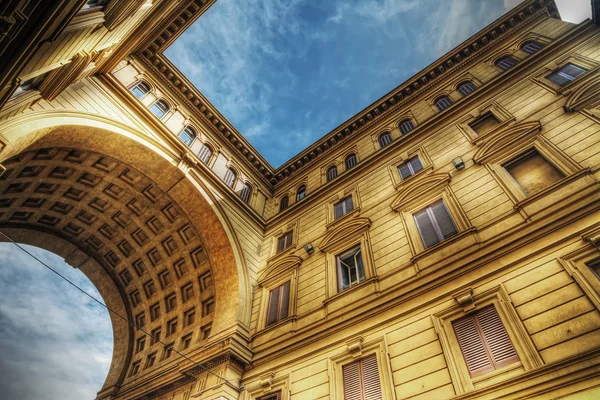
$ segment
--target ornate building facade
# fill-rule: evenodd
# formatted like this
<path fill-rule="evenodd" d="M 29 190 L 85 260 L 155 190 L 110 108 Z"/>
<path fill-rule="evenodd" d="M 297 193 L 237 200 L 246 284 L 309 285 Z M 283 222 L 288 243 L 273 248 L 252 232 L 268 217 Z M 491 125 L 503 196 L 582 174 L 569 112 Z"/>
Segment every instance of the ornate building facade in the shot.
<path fill-rule="evenodd" d="M 264 399 L 563 399 L 600 398 L 600 29 L 590 19 L 577 25 L 562 21 L 553 0 L 527 0 L 275 170 L 221 114 L 161 53 L 215 1 L 211 0 L 7 0 L 0 7 L 0 231 L 12 240 L 52 250 L 88 276 L 113 311 L 114 353 L 110 371 L 97 399 Z"/>

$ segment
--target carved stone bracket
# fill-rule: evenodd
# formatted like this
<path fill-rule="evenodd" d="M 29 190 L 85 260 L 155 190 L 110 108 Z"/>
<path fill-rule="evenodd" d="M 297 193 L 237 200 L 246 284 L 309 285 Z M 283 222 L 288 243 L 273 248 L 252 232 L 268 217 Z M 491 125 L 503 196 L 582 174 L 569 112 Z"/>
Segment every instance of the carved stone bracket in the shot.
<path fill-rule="evenodd" d="M 456 301 L 463 309 L 466 312 L 473 310 L 475 308 L 473 296 L 473 290 L 470 288 L 468 288 L 454 294 L 453 297 Z"/>
<path fill-rule="evenodd" d="M 355 358 L 362 356 L 362 348 L 363 342 L 364 340 L 362 336 L 358 336 L 346 341 L 347 349 L 347 351 L 351 353 L 352 357 Z"/>

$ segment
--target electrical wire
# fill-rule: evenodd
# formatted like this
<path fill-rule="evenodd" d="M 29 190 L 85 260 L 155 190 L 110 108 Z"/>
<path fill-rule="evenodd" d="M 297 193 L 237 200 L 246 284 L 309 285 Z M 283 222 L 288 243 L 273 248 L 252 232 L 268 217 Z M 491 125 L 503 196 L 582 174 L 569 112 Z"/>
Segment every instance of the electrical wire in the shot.
<path fill-rule="evenodd" d="M 0 231 L 0 234 L 17 247 L 55 274 L 72 286 L 119 318 L 146 335 L 156 342 L 162 344 L 165 349 L 168 349 L 174 352 L 182 358 L 190 362 L 194 365 L 225 382 L 236 390 L 241 391 L 242 389 L 239 384 L 235 384 L 228 380 L 213 372 L 208 368 L 194 361 L 177 350 L 172 346 L 168 345 L 136 324 L 112 309 L 102 302 L 78 286 L 73 282 L 64 276 L 56 270 L 38 258 L 8 236 L 4 232 Z"/>

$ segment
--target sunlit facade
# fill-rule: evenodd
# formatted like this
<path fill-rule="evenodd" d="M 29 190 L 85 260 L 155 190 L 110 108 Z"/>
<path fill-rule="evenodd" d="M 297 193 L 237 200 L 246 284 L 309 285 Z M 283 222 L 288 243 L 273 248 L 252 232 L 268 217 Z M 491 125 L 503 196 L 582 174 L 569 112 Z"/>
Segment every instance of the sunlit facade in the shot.
<path fill-rule="evenodd" d="M 577 25 L 562 21 L 553 0 L 527 0 L 277 168 L 273 168 L 225 118 L 161 53 L 215 1 L 209 0 L 55 1 L 13 0 L 0 8 L 5 27 L 0 35 L 0 230 L 17 242 L 35 245 L 56 253 L 88 276 L 109 306 L 130 322 L 111 315 L 115 340 L 112 365 L 97 399 L 353 400 L 546 398 L 600 398 L 600 51 L 600 28 L 590 19 Z"/>

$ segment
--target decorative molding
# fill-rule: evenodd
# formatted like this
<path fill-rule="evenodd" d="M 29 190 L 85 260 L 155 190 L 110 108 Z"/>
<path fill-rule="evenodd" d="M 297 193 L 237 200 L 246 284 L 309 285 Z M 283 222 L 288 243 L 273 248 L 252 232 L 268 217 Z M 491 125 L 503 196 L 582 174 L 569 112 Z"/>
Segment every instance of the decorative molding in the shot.
<path fill-rule="evenodd" d="M 125 20 L 135 14 L 146 2 L 146 0 L 129 0 L 125 1 L 121 0 L 112 0 L 105 6 L 104 13 L 105 25 L 108 30 L 113 30 Z"/>
<path fill-rule="evenodd" d="M 371 222 L 370 218 L 355 218 L 349 220 L 342 224 L 336 226 L 327 233 L 318 246 L 321 251 L 325 251 L 338 243 L 346 241 L 349 238 L 361 234 L 370 228 Z"/>
<path fill-rule="evenodd" d="M 513 147 L 518 144 L 527 140 L 531 139 L 540 131 L 542 127 L 539 121 L 533 122 L 525 122 L 513 125 L 501 130 L 494 132 L 489 139 L 484 142 L 473 158 L 474 162 L 478 164 L 488 163 L 504 150 L 509 147 Z"/>
<path fill-rule="evenodd" d="M 563 107 L 567 113 L 581 110 L 586 107 L 594 105 L 600 101 L 600 73 L 595 73 L 589 77 L 586 81 L 582 83 L 574 90 L 569 94 Z"/>
<path fill-rule="evenodd" d="M 362 336 L 358 336 L 346 341 L 347 349 L 347 351 L 351 354 L 353 358 L 361 357 L 362 355 L 362 349 L 364 340 Z"/>
<path fill-rule="evenodd" d="M 74 83 L 77 79 L 86 69 L 90 64 L 97 53 L 94 52 L 90 54 L 85 51 L 82 51 L 71 58 L 70 62 L 50 72 L 41 84 L 39 90 L 41 95 L 45 100 L 50 101 L 54 100 L 59 95 L 69 86 Z"/>
<path fill-rule="evenodd" d="M 472 311 L 475 307 L 473 295 L 473 288 L 467 288 L 456 293 L 452 296 L 458 304 L 462 307 L 464 312 Z"/>
<path fill-rule="evenodd" d="M 449 173 L 439 173 L 435 174 L 422 175 L 402 188 L 400 192 L 390 205 L 394 211 L 398 211 L 410 204 L 413 200 L 418 199 L 425 194 L 436 194 L 440 192 L 449 184 L 451 178 Z"/>
<path fill-rule="evenodd" d="M 277 276 L 286 271 L 294 268 L 300 266 L 303 260 L 300 256 L 288 255 L 281 258 L 276 259 L 272 263 L 268 263 L 266 269 L 259 275 L 258 282 L 260 286 L 269 278 L 273 276 Z"/>

